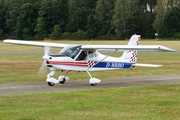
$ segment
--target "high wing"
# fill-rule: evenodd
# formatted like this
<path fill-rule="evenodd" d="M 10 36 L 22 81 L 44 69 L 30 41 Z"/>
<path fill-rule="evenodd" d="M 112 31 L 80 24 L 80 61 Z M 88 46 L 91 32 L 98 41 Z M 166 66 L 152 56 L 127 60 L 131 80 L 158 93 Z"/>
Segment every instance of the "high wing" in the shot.
<path fill-rule="evenodd" d="M 168 51 L 175 52 L 176 50 L 168 48 L 163 46 L 157 45 L 137 45 L 139 46 L 131 45 L 82 45 L 81 47 L 82 49 L 97 50 L 106 50 L 104 49 L 110 50 L 115 49 L 124 51 L 127 50 L 143 50 L 147 51 L 151 50 L 164 51 Z M 31 41 L 17 40 L 7 39 L 2 42 L 6 43 L 21 44 L 26 45 L 43 46 L 51 47 L 55 47 L 62 48 L 67 46 L 71 44 L 63 44 L 57 43 L 41 42 Z"/>
<path fill-rule="evenodd" d="M 123 50 L 123 51 L 126 50 L 143 50 L 147 51 L 151 50 L 160 51 L 166 51 L 175 52 L 176 50 L 168 48 L 163 46 L 157 45 L 137 45 L 139 46 L 131 45 L 82 45 L 82 47 L 80 48 L 85 49 L 99 50 L 112 49 L 110 50 L 114 49 Z"/>
<path fill-rule="evenodd" d="M 6 43 L 21 44 L 26 45 L 41 46 L 52 47 L 63 48 L 69 45 L 70 44 L 63 44 L 57 43 L 43 42 L 29 41 L 17 40 L 7 39 L 2 42 Z"/>

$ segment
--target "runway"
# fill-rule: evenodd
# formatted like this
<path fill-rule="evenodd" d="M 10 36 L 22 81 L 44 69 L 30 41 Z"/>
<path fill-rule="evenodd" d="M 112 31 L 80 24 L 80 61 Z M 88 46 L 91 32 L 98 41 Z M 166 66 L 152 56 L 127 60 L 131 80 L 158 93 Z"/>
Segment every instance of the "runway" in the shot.
<path fill-rule="evenodd" d="M 46 82 L 31 82 L 13 83 L 6 83 L 0 84 L 0 95 L 7 95 L 18 94 L 35 93 L 39 93 L 61 91 L 68 91 L 81 90 L 92 89 L 109 88 L 122 87 L 135 86 L 152 85 L 169 84 L 176 83 L 180 83 L 180 74 L 162 74 L 158 75 L 143 75 L 139 76 L 123 77 L 111 78 L 105 79 L 101 79 L 102 82 L 98 84 L 96 85 L 98 86 L 91 86 L 88 79 L 80 80 L 72 80 L 68 81 L 64 84 L 57 84 L 54 86 L 48 86 Z"/>

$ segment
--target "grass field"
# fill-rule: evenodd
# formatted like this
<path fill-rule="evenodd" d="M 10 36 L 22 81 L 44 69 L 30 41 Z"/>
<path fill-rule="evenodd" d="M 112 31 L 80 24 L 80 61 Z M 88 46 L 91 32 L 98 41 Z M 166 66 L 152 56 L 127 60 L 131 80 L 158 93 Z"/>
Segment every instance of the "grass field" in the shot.
<path fill-rule="evenodd" d="M 59 119 L 66 120 L 131 120 L 129 119 L 136 120 L 178 120 L 180 117 L 180 84 L 174 84 L 170 85 L 158 85 L 150 86 L 132 87 L 105 89 L 84 90 L 65 92 L 39 93 L 37 94 L 12 95 L 0 96 L 0 119 L 3 120 L 61 120 Z"/>
<path fill-rule="evenodd" d="M 38 71 L 43 61 L 42 58 L 43 54 L 0 54 L 0 60 L 1 64 L 0 71 L 0 83 L 13 82 L 18 82 L 39 81 L 45 81 L 46 79 L 46 75 L 38 74 Z M 91 72 L 92 76 L 96 78 L 107 78 L 116 77 L 127 76 L 140 75 L 161 74 L 167 74 L 180 73 L 180 55 L 176 54 L 152 54 L 144 55 L 146 54 L 142 54 L 138 55 L 138 63 L 157 64 L 163 65 L 164 66 L 158 68 L 138 67 L 133 68 L 132 70 L 130 69 L 115 70 L 105 71 Z M 76 72 L 71 72 L 67 75 L 69 76 L 71 80 L 80 79 L 89 79 L 88 73 L 84 72 L 80 72 L 82 73 Z M 54 75 L 56 79 L 59 75 L 63 75 L 66 73 L 58 72 Z M 113 56 L 118 56 L 116 57 L 122 56 L 118 54 L 114 54 Z M 49 70 L 48 73 L 50 72 Z"/>
<path fill-rule="evenodd" d="M 128 119 L 137 120 L 145 120 L 149 119 L 156 120 L 178 120 L 180 117 L 180 84 L 172 84 L 170 85 L 157 85 L 149 86 L 131 87 L 119 88 L 105 89 L 83 90 L 64 92 L 37 93 L 35 94 L 9 95 L 0 95 L 0 120 L 57 120 L 61 119 L 68 120 L 130 120 Z M 46 81 L 46 75 L 41 75 L 37 73 L 43 61 L 42 58 L 43 54 L 0 54 L 0 61 L 1 65 L 0 70 L 0 83 L 13 82 L 40 81 Z M 98 78 L 104 78 L 139 75 L 160 74 L 171 74 L 175 73 L 180 74 L 180 55 L 176 54 L 140 54 L 138 57 L 138 63 L 160 64 L 164 66 L 158 68 L 136 67 L 132 69 L 134 70 L 128 69 L 105 71 L 91 72 L 92 76 Z M 44 51 L 41 47 L 24 46 L 5 44 L 0 41 L 0 51 Z M 173 49 L 180 50 L 180 41 L 142 41 L 142 44 L 153 44 L 157 43 Z M 68 76 L 72 80 L 89 78 L 89 76 L 85 73 L 70 72 Z M 87 44 L 88 41 L 71 41 L 65 41 L 66 43 Z M 93 41 L 93 44 L 109 44 L 109 41 Z M 57 72 L 55 75 L 56 78 L 63 73 Z M 117 42 L 121 42 L 126 45 L 128 41 L 114 41 Z M 119 57 L 119 54 L 112 55 Z M 52 49 L 56 51 L 60 49 Z"/>

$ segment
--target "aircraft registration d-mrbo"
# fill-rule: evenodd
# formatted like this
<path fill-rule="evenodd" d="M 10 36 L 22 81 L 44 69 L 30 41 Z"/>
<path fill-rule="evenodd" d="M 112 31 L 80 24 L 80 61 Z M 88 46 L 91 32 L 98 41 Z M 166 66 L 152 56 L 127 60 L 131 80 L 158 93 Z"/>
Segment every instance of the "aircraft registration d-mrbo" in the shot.
<path fill-rule="evenodd" d="M 102 80 L 95 78 L 93 78 L 89 72 L 90 71 L 110 70 L 114 69 L 118 69 L 131 68 L 136 66 L 151 67 L 159 67 L 162 65 L 144 64 L 140 64 L 136 63 L 137 59 L 137 51 L 139 50 L 143 50 L 147 51 L 151 50 L 164 51 L 177 51 L 163 46 L 157 45 L 139 45 L 140 37 L 140 35 L 133 35 L 130 39 L 128 44 L 126 45 L 77 45 L 65 44 L 55 43 L 39 42 L 31 41 L 15 40 L 7 39 L 2 42 L 7 43 L 20 44 L 29 45 L 40 46 L 44 47 L 44 56 L 42 57 L 44 60 L 44 66 L 49 68 L 51 72 L 47 75 L 47 79 L 46 80 L 49 86 L 54 86 L 54 84 L 64 84 L 69 78 L 65 75 L 67 75 L 69 71 L 83 71 L 87 72 L 90 77 L 89 83 L 93 86 L 96 86 L 98 82 L 99 84 Z M 50 54 L 50 48 L 52 47 L 63 48 L 58 54 Z M 119 50 L 124 51 L 124 52 L 121 57 L 111 57 L 110 55 L 114 53 Z M 53 76 L 56 72 L 57 71 L 68 71 L 63 75 L 58 77 L 58 79 L 53 78 Z M 114 50 L 108 55 L 104 55 L 97 51 L 102 50 Z"/>

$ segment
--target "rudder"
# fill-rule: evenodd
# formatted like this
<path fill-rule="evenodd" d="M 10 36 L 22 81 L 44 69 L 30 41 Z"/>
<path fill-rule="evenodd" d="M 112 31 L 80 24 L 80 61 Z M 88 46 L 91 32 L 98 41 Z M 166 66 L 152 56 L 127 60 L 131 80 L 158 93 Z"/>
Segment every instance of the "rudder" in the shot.
<path fill-rule="evenodd" d="M 137 59 L 137 51 L 133 51 L 127 50 L 125 51 L 124 51 L 123 55 L 120 57 L 121 61 L 129 62 L 132 63 L 136 63 Z M 130 42 L 129 40 L 128 45 L 132 45 L 136 46 L 139 45 L 140 37 L 140 35 L 134 35 L 130 38 Z"/>

